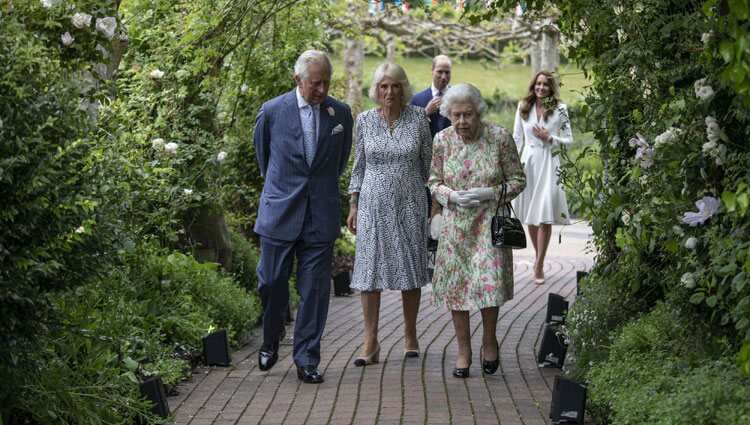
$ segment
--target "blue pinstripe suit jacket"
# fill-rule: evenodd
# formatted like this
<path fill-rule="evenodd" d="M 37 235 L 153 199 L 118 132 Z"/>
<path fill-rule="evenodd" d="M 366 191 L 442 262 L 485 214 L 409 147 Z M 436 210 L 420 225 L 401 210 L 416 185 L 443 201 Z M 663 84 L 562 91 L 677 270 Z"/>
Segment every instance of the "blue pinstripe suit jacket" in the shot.
<path fill-rule="evenodd" d="M 261 172 L 265 180 L 254 230 L 258 235 L 286 241 L 296 240 L 301 234 L 306 212 L 309 206 L 315 235 L 315 242 L 329 242 L 338 238 L 341 224 L 341 197 L 339 187 L 339 178 L 345 169 L 351 149 L 353 121 L 349 106 L 328 96 L 321 104 L 319 130 L 315 157 L 310 167 L 305 159 L 303 131 L 298 108 L 295 89 L 263 104 L 255 122 L 253 141 Z"/>

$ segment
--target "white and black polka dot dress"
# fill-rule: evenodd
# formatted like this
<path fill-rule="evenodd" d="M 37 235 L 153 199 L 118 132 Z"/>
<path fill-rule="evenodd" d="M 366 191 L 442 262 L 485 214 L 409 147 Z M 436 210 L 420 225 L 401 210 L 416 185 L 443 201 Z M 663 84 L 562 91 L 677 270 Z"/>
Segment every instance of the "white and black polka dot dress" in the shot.
<path fill-rule="evenodd" d="M 359 192 L 359 205 L 357 219 L 356 253 L 351 288 L 361 291 L 396 290 L 408 290 L 421 287 L 429 283 L 426 246 L 428 234 L 427 219 L 427 202 L 424 188 L 429 175 L 432 152 L 432 142 L 429 130 L 429 122 L 422 108 L 409 105 L 404 107 L 398 120 L 392 128 L 383 120 L 376 108 L 366 111 L 357 116 L 355 135 L 356 150 L 354 167 L 352 171 L 349 193 Z"/>

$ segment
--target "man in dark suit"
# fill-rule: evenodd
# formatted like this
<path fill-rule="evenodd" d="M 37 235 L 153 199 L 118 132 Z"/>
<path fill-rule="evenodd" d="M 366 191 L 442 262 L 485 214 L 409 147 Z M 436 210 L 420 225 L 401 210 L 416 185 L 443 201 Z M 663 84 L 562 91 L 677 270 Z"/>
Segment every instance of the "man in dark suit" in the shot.
<path fill-rule="evenodd" d="M 434 140 L 434 135 L 442 130 L 451 126 L 451 121 L 447 118 L 439 114 L 439 110 L 442 100 L 442 96 L 448 88 L 450 82 L 452 71 L 452 64 L 450 58 L 445 55 L 439 55 L 433 58 L 431 71 L 432 75 L 432 86 L 414 95 L 410 104 L 424 108 L 430 121 L 430 133 Z M 441 208 L 434 197 L 430 196 L 429 189 L 426 189 L 428 200 L 428 213 L 431 220 L 433 215 L 441 213 Z M 438 242 L 430 238 L 428 242 L 428 249 L 434 253 Z"/>
<path fill-rule="evenodd" d="M 259 352 L 259 370 L 269 371 L 278 359 L 279 341 L 284 325 L 289 294 L 288 281 L 297 255 L 297 286 L 300 298 L 295 326 L 293 356 L 299 379 L 306 383 L 323 383 L 323 374 L 317 369 L 320 362 L 320 342 L 328 313 L 333 247 L 340 231 L 341 198 L 338 181 L 346 166 L 351 149 L 353 121 L 349 106 L 327 96 L 333 67 L 323 52 L 310 50 L 300 54 L 294 68 L 297 88 L 263 104 L 255 122 L 254 145 L 261 172 L 265 180 L 254 230 L 261 238 L 261 256 L 256 272 L 259 279 L 259 291 L 264 308 L 263 321 L 263 343 Z"/>
<path fill-rule="evenodd" d="M 442 100 L 442 96 L 447 89 L 450 82 L 452 70 L 452 64 L 450 58 L 444 55 L 438 55 L 433 59 L 432 66 L 432 85 L 425 90 L 415 94 L 411 100 L 411 104 L 424 108 L 430 120 L 430 129 L 431 135 L 434 139 L 435 134 L 444 129 L 452 125 L 449 119 L 440 115 L 438 111 Z"/>

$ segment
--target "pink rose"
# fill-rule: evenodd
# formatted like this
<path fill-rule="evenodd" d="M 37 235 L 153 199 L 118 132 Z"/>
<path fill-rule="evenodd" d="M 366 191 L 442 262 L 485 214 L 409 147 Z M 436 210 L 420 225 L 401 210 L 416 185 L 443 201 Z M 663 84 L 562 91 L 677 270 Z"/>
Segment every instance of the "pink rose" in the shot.
<path fill-rule="evenodd" d="M 473 163 L 469 160 L 465 160 L 463 164 L 465 168 L 470 168 L 472 164 Z"/>

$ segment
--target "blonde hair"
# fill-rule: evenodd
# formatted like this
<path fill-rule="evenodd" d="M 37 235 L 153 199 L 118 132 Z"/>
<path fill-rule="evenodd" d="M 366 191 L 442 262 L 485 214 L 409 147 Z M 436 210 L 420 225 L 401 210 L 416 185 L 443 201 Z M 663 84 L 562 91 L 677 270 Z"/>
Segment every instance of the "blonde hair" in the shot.
<path fill-rule="evenodd" d="M 377 88 L 384 78 L 389 77 L 393 79 L 400 84 L 402 91 L 401 107 L 402 107 L 409 103 L 413 96 L 413 91 L 407 77 L 404 69 L 400 66 L 391 62 L 384 62 L 376 68 L 374 72 L 371 85 L 368 93 L 369 97 L 376 105 L 380 105 L 378 95 Z"/>

